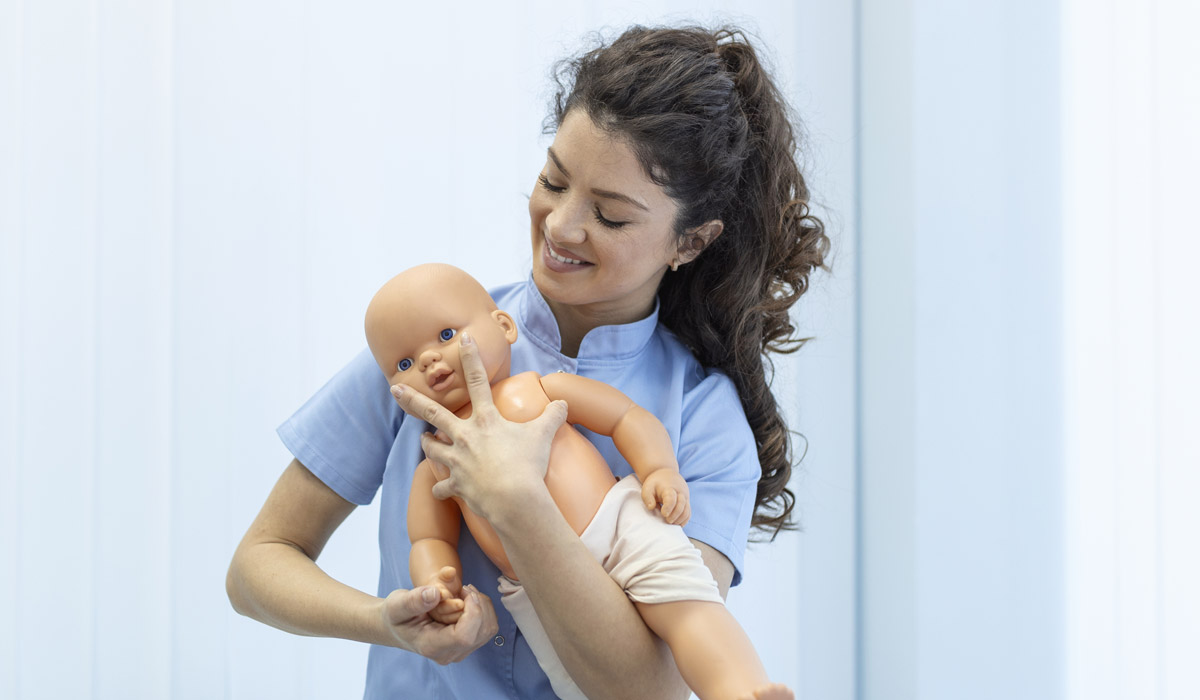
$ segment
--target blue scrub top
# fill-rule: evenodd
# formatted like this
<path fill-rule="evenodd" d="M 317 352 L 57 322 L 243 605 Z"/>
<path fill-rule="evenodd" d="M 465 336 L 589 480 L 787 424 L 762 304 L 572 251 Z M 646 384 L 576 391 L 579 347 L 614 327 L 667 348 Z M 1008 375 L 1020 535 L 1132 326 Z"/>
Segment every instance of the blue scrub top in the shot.
<path fill-rule="evenodd" d="M 608 383 L 657 416 L 665 424 L 691 492 L 692 518 L 684 528 L 687 535 L 722 552 L 735 567 L 733 585 L 739 582 L 760 471 L 754 439 L 731 380 L 722 373 L 702 367 L 675 336 L 657 322 L 658 306 L 648 318 L 626 325 L 597 327 L 584 337 L 576 359 L 561 355 L 557 323 L 531 279 L 491 291 L 499 307 L 509 312 L 518 324 L 518 341 L 513 345 L 511 373 L 566 371 Z M 429 425 L 406 417 L 390 395 L 389 386 L 368 350 L 362 351 L 277 430 L 291 454 L 346 501 L 365 506 L 380 492 L 380 574 L 377 595 L 384 596 L 398 588 L 411 588 L 406 510 L 413 473 L 422 457 L 418 437 Z M 555 699 L 548 681 L 495 591 L 498 571 L 463 528 L 459 548 L 463 564 L 463 580 L 491 596 L 499 623 L 498 636 L 463 661 L 443 667 L 418 655 L 389 647 L 371 646 L 364 698 L 377 700 L 406 697 L 472 700 L 482 698 Z M 609 438 L 581 430 L 596 445 L 618 477 L 633 473 Z"/>

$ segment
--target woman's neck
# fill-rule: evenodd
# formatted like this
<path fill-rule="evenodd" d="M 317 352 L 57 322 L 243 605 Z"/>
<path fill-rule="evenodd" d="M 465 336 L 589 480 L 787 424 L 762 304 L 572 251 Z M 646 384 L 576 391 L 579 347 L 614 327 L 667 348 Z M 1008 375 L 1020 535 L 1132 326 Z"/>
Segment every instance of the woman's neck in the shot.
<path fill-rule="evenodd" d="M 583 338 L 592 330 L 601 326 L 626 324 L 641 320 L 650 315 L 655 307 L 653 297 L 649 304 L 643 309 L 631 312 L 627 308 L 618 313 L 591 305 L 586 307 L 566 305 L 547 299 L 547 303 L 556 320 L 561 340 L 561 354 L 573 358 L 577 357 Z"/>

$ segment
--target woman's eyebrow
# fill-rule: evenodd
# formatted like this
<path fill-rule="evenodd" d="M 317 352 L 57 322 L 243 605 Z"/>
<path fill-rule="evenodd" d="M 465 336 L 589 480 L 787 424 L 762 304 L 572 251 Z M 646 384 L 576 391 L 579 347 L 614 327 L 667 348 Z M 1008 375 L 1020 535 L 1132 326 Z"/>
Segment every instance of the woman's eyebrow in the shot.
<path fill-rule="evenodd" d="M 605 190 L 592 188 L 591 192 L 600 197 L 611 199 L 627 203 L 645 211 L 650 212 L 649 207 L 637 200 L 627 195 L 621 193 Z M 551 161 L 555 164 L 556 168 L 566 176 L 570 178 L 570 173 L 563 165 L 555 153 L 552 148 L 547 148 L 547 154 Z"/>
<path fill-rule="evenodd" d="M 570 173 L 563 165 L 551 147 L 547 147 L 547 152 L 548 156 L 553 162 L 558 170 L 568 177 L 570 177 Z"/>

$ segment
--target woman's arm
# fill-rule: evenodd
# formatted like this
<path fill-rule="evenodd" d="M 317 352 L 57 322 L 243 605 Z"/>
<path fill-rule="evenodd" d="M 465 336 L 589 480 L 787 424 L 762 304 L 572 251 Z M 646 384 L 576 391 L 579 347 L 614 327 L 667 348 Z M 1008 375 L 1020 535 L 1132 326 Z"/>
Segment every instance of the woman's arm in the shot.
<path fill-rule="evenodd" d="M 514 509 L 495 527 L 549 637 L 571 677 L 589 698 L 686 698 L 690 693 L 676 669 L 670 649 L 648 628 L 622 589 L 612 580 L 557 511 L 548 494 L 544 498 L 530 499 L 520 508 Z M 697 543 L 724 596 L 732 579 L 733 567 L 722 554 L 702 543 Z"/>
<path fill-rule="evenodd" d="M 226 579 L 227 595 L 238 612 L 288 632 L 312 636 L 328 636 L 409 649 L 444 664 L 462 659 L 493 636 L 498 626 L 489 599 L 470 588 L 463 616 L 452 626 L 437 624 L 426 613 L 440 602 L 435 590 L 429 587 L 395 591 L 383 600 L 345 585 L 329 577 L 314 563 L 329 538 L 355 507 L 340 497 L 294 459 L 280 478 L 234 554 Z"/>
<path fill-rule="evenodd" d="M 425 436 L 421 444 L 429 457 L 449 468 L 450 476 L 434 488 L 439 497 L 455 495 L 492 524 L 499 535 L 561 660 L 582 692 L 593 698 L 687 697 L 688 691 L 676 670 L 669 649 L 645 625 L 633 604 L 593 557 L 561 515 L 544 484 L 551 436 L 565 417 L 565 407 L 555 401 L 542 417 L 528 423 L 512 423 L 501 418 L 492 403 L 491 393 L 475 347 L 465 336 L 459 348 L 474 409 L 470 418 L 462 421 L 435 403 L 411 390 L 395 392 L 403 410 L 440 428 L 452 441 L 451 446 Z M 712 572 L 724 590 L 732 577 L 732 566 L 725 562 L 728 570 Z"/>

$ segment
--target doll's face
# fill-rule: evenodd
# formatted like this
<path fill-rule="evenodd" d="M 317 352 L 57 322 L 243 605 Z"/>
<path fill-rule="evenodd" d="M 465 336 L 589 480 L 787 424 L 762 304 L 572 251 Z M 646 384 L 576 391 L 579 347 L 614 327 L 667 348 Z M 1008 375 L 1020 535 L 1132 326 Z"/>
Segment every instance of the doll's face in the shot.
<path fill-rule="evenodd" d="M 461 335 L 466 331 L 475 339 L 490 383 L 508 377 L 510 362 L 510 344 L 516 340 L 515 324 L 509 315 L 496 309 L 487 294 L 471 279 L 454 279 L 454 275 L 425 274 L 429 270 L 421 270 L 414 280 L 406 280 L 404 274 L 385 285 L 371 302 L 366 321 L 368 342 L 377 362 L 390 384 L 406 385 L 433 399 L 452 411 L 456 411 L 470 402 L 459 354 Z"/>

